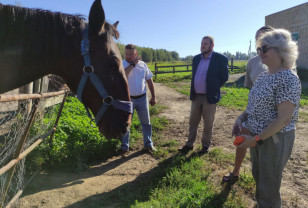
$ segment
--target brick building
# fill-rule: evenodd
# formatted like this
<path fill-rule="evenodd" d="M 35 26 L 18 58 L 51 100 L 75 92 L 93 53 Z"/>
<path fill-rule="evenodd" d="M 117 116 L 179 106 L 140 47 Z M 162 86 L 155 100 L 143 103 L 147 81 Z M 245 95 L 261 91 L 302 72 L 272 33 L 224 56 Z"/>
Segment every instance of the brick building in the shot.
<path fill-rule="evenodd" d="M 308 70 L 308 2 L 303 4 L 269 15 L 265 17 L 265 24 L 272 26 L 276 28 L 284 28 L 290 31 L 292 34 L 293 39 L 298 41 L 299 53 L 300 51 L 299 57 L 297 61 L 298 68 L 304 68 Z"/>

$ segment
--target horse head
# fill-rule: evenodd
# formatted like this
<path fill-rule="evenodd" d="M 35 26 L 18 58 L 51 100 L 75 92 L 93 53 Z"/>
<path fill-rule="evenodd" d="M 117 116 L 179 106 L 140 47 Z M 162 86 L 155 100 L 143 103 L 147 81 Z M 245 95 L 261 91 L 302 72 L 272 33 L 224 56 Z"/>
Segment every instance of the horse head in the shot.
<path fill-rule="evenodd" d="M 20 87 L 49 74 L 54 74 L 62 77 L 73 92 L 80 92 L 80 81 L 84 79 L 85 75 L 92 75 L 82 83 L 83 86 L 79 98 L 87 108 L 89 108 L 96 117 L 96 122 L 100 131 L 108 138 L 118 138 L 127 132 L 130 125 L 130 119 L 131 113 L 129 109 L 131 105 L 127 82 L 122 63 L 121 56 L 113 37 L 118 38 L 119 34 L 116 28 L 117 23 L 112 25 L 105 21 L 105 14 L 100 0 L 95 0 L 91 8 L 89 16 L 89 22 L 86 24 L 84 18 L 79 15 L 72 15 L 38 9 L 30 9 L 26 8 L 0 4 L 0 74 L 0 93 L 6 92 L 13 89 Z M 80 47 L 83 42 L 88 46 L 82 53 L 83 55 L 87 54 L 88 59 L 81 55 Z M 86 30 L 86 39 L 83 35 Z M 102 113 L 102 106 L 105 106 Z M 99 85 L 104 87 L 97 87 Z"/>
<path fill-rule="evenodd" d="M 121 136 L 127 132 L 130 125 L 131 106 L 127 82 L 122 63 L 121 55 L 113 38 L 118 38 L 119 34 L 116 28 L 118 22 L 113 25 L 111 25 L 105 21 L 105 14 L 100 0 L 96 0 L 93 4 L 90 11 L 87 34 L 89 43 L 88 58 L 90 59 L 90 63 L 85 63 L 84 70 L 89 70 L 96 78 L 89 77 L 85 84 L 82 94 L 79 95 L 86 106 L 90 108 L 93 113 L 96 117 L 96 122 L 101 132 L 108 138 L 116 138 Z M 84 71 L 87 76 L 89 72 Z M 81 84 L 79 82 L 79 90 Z M 101 86 L 98 82 L 101 82 Z M 101 87 L 105 89 L 100 89 Z"/>

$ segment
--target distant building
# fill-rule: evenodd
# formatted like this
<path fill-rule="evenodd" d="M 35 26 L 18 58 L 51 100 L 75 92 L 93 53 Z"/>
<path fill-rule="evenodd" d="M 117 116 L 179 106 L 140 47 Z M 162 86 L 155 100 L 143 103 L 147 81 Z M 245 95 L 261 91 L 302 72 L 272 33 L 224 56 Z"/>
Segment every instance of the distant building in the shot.
<path fill-rule="evenodd" d="M 298 67 L 308 69 L 308 2 L 270 15 L 265 17 L 265 24 L 277 28 L 284 28 L 290 31 L 294 40 L 298 42 L 299 51 L 300 53 L 297 62 Z"/>

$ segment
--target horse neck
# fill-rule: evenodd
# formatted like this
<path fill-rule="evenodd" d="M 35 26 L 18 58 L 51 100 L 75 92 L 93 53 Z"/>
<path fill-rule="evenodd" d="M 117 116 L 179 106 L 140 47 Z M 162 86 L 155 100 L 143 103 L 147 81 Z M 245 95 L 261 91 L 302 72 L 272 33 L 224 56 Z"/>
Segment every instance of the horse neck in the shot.
<path fill-rule="evenodd" d="M 75 81 L 71 81 L 69 74 L 74 74 L 71 69 L 79 62 L 77 57 L 81 60 L 79 46 L 81 38 L 80 34 L 72 29 L 71 34 L 68 34 L 66 26 L 61 15 L 56 16 L 50 12 L 43 12 L 39 10 L 32 10 L 21 8 L 17 8 L 9 6 L 2 6 L 7 8 L 6 12 L 10 11 L 13 13 L 6 16 L 0 4 L 0 24 L 4 28 L 8 28 L 8 24 L 10 29 L 5 31 L 0 30 L 0 42 L 5 44 L 0 44 L 0 94 L 7 91 L 20 87 L 48 74 L 54 74 L 67 79 L 70 85 L 75 87 Z M 47 23 L 42 25 L 42 22 Z"/>

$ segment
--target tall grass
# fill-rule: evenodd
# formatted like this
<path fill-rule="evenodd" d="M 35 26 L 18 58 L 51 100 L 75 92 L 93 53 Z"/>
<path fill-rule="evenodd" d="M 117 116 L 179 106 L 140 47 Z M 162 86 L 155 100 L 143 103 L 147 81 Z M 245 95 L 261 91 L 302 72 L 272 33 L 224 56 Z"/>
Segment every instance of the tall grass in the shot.
<path fill-rule="evenodd" d="M 134 183 L 125 185 L 115 192 L 106 194 L 101 198 L 102 203 L 98 206 L 104 207 L 108 207 L 114 204 L 110 201 L 118 201 L 117 207 L 123 207 L 146 208 L 150 207 L 157 208 L 165 207 L 167 208 L 180 207 L 184 208 L 189 207 L 218 207 L 248 207 L 247 195 L 252 197 L 255 185 L 251 173 L 242 173 L 240 181 L 236 185 L 226 184 L 220 184 L 222 176 L 221 173 L 227 167 L 233 164 L 234 158 L 234 154 L 227 154 L 221 149 L 215 148 L 206 155 L 199 157 L 193 153 L 187 157 L 177 154 L 161 162 L 158 166 L 147 173 L 147 176 L 142 176 L 143 180 L 136 180 Z"/>

